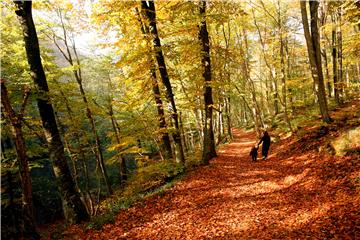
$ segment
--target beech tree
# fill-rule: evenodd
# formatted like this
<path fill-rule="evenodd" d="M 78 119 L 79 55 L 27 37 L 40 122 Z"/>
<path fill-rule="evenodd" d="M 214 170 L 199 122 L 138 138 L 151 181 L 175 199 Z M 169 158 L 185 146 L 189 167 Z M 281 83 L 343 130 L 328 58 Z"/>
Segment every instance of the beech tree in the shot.
<path fill-rule="evenodd" d="M 33 198 L 32 184 L 30 174 L 27 151 L 26 145 L 22 129 L 24 113 L 26 105 L 28 100 L 29 94 L 29 88 L 24 88 L 22 103 L 20 107 L 20 112 L 16 113 L 11 104 L 8 93 L 5 83 L 5 79 L 1 79 L 1 102 L 3 107 L 2 109 L 10 122 L 12 130 L 13 137 L 15 144 L 18 160 L 22 192 L 23 224 L 21 224 L 22 228 L 23 229 L 19 229 L 23 238 L 36 239 L 40 238 L 39 234 L 37 233 L 35 220 Z"/>
<path fill-rule="evenodd" d="M 356 99 L 359 91 L 360 65 L 358 59 L 360 46 L 358 21 L 359 11 L 358 4 L 348 0 L 337 2 L 321 2 L 321 16 L 317 16 L 317 2 L 301 2 L 306 7 L 301 9 L 298 2 L 253 0 L 249 1 L 140 1 L 99 0 L 95 1 L 38 1 L 31 6 L 36 24 L 38 43 L 34 41 L 36 35 L 27 8 L 32 2 L 4 0 L 0 25 L 3 35 L 0 43 L 1 73 L 5 81 L 10 107 L 2 108 L 1 161 L 6 173 L 3 207 L 14 230 L 21 221 L 19 216 L 11 222 L 21 203 L 21 193 L 30 197 L 29 181 L 33 182 L 34 208 L 37 221 L 50 221 L 60 218 L 62 213 L 61 200 L 63 195 L 65 215 L 69 222 L 78 222 L 88 218 L 85 210 L 94 217 L 107 208 L 109 201 L 147 193 L 159 187 L 194 165 L 207 164 L 217 155 L 216 147 L 231 141 L 233 132 L 238 136 L 238 129 L 254 130 L 250 134 L 260 136 L 262 130 L 268 128 L 271 136 L 279 133 L 280 137 L 297 134 L 298 129 L 305 130 L 304 121 L 319 118 L 312 113 L 320 108 L 322 118 L 328 121 L 330 112 L 326 105 L 346 103 Z M 25 84 L 33 88 L 25 111 L 21 108 L 24 97 L 21 93 Z M 18 153 L 16 144 L 28 147 Z M 31 167 L 26 174 L 26 159 L 26 155 Z M 305 14 L 309 4 L 311 19 Z M 29 63 L 23 46 L 26 42 Z M 301 37 L 305 28 L 306 43 Z M 305 10 L 304 21 L 303 25 L 301 10 Z M 107 197 L 111 191 L 111 187 L 115 190 L 111 197 Z M 16 21 L 15 6 L 20 20 Z M 325 71 L 322 76 L 321 62 Z M 4 93 L 2 103 L 7 101 Z M 52 162 L 55 175 L 50 168 Z"/>
<path fill-rule="evenodd" d="M 205 118 L 204 131 L 204 136 L 202 158 L 202 162 L 205 164 L 209 164 L 209 160 L 217 156 L 215 146 L 215 142 L 213 128 L 213 105 L 211 81 L 211 65 L 209 39 L 206 22 L 206 0 L 201 0 L 199 10 L 200 11 L 201 21 L 199 28 L 199 39 L 201 44 L 201 48 L 202 58 L 201 60 L 203 69 L 204 87 Z"/>
<path fill-rule="evenodd" d="M 320 40 L 318 26 L 318 11 L 319 1 L 309 1 L 311 22 L 311 32 L 309 29 L 308 19 L 306 7 L 306 1 L 300 1 L 302 19 L 308 52 L 312 76 L 316 86 L 315 90 L 318 98 L 319 106 L 323 121 L 328 123 L 332 121 L 331 120 L 328 110 L 324 81 L 322 69 L 321 58 Z"/>
<path fill-rule="evenodd" d="M 160 37 L 159 39 L 156 21 L 156 14 L 154 1 L 141 1 L 141 7 L 144 15 L 147 19 L 149 26 L 150 33 L 153 39 L 153 49 L 157 62 L 160 75 L 162 82 L 166 89 L 166 100 L 170 103 L 171 113 L 172 118 L 174 122 L 175 130 L 173 134 L 176 150 L 176 157 L 180 162 L 185 163 L 185 159 L 183 145 L 182 146 L 180 131 L 178 115 L 172 88 L 168 74 L 163 53 L 161 46 Z"/>
<path fill-rule="evenodd" d="M 61 27 L 63 33 L 61 38 L 53 32 L 52 40 L 65 59 L 70 65 L 73 69 L 72 71 L 78 85 L 81 96 L 86 109 L 86 116 L 90 124 L 92 133 L 95 139 L 96 150 L 95 154 L 99 168 L 105 184 L 108 194 L 112 194 L 113 192 L 108 176 L 104 161 L 102 146 L 101 142 L 96 125 L 93 112 L 91 108 L 83 85 L 82 68 L 80 58 L 77 52 L 77 49 L 74 37 L 69 33 L 65 26 L 62 10 L 60 8 L 56 9 L 56 10 L 61 23 L 60 27 Z M 59 38 L 65 47 L 65 51 L 63 51 L 58 42 Z"/>
<path fill-rule="evenodd" d="M 168 159 L 172 158 L 172 149 L 170 139 L 168 132 L 165 114 L 159 86 L 156 73 L 156 67 L 155 62 L 152 55 L 148 54 L 148 62 L 150 66 L 150 75 L 152 87 L 152 90 L 157 109 L 160 132 L 162 140 L 162 149 L 165 154 L 165 158 Z M 144 36 L 147 46 L 151 53 L 151 40 L 149 35 L 150 33 L 149 26 L 144 23 L 137 8 L 136 9 L 141 28 L 141 31 Z"/>
<path fill-rule="evenodd" d="M 75 185 L 65 158 L 64 147 L 61 140 L 52 105 L 49 98 L 49 89 L 47 83 L 40 56 L 39 44 L 35 27 L 32 16 L 32 1 L 14 1 L 17 7 L 16 13 L 18 17 L 23 33 L 28 63 L 30 67 L 30 74 L 37 89 L 37 103 L 43 127 L 48 145 L 50 157 L 53 163 L 54 169 L 58 182 L 59 189 L 63 197 L 64 214 L 67 221 L 71 223 L 77 223 L 88 219 L 89 217 L 84 204 L 81 200 L 79 194 L 75 189 Z"/>

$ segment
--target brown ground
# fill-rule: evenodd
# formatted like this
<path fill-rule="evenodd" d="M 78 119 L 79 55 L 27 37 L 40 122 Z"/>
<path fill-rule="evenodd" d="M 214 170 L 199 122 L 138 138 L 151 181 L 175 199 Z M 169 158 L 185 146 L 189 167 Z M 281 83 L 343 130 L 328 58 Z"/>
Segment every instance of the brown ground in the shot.
<path fill-rule="evenodd" d="M 295 155 L 296 147 L 302 145 L 291 137 L 271 146 L 268 160 L 262 161 L 258 156 L 258 162 L 251 162 L 249 154 L 251 146 L 256 142 L 253 132 L 236 131 L 234 142 L 224 146 L 218 151 L 219 157 L 212 160 L 210 165 L 199 168 L 191 172 L 173 187 L 160 196 L 153 196 L 127 210 L 123 210 L 117 215 L 115 223 L 105 225 L 101 231 L 90 230 L 84 233 L 78 226 L 73 226 L 69 232 L 78 232 L 70 238 L 94 239 L 247 239 L 360 239 L 360 213 L 359 180 L 355 179 L 360 173 L 359 155 L 350 157 L 334 157 L 327 155 L 320 155 L 314 150 L 303 151 Z"/>

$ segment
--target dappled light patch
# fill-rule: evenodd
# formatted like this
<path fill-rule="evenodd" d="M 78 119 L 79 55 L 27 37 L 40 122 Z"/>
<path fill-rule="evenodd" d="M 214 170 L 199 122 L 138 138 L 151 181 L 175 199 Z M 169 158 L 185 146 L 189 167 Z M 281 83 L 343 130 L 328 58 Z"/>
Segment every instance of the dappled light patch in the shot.
<path fill-rule="evenodd" d="M 357 128 L 350 129 L 343 133 L 338 137 L 334 140 L 333 140 L 331 144 L 332 144 L 336 152 L 336 155 L 343 156 L 347 154 L 351 154 L 353 152 L 360 152 L 360 127 L 355 127 Z"/>
<path fill-rule="evenodd" d="M 148 198 L 127 210 L 121 210 L 115 219 L 115 223 L 105 225 L 101 231 L 88 230 L 77 234 L 83 239 L 161 239 L 273 239 L 338 238 L 353 239 L 359 231 L 355 228 L 356 219 L 360 218 L 357 210 L 359 199 L 359 193 L 356 189 L 356 178 L 360 172 L 359 162 L 355 158 L 320 155 L 313 151 L 290 151 L 291 146 L 287 144 L 287 140 L 274 144 L 270 149 L 271 154 L 268 160 L 264 161 L 251 162 L 248 153 L 256 141 L 254 134 L 236 131 L 237 142 L 245 140 L 246 144 L 233 143 L 223 146 L 218 157 L 210 162 L 210 166 L 203 166 L 195 171 L 191 171 L 184 179 L 176 183 L 173 188 L 167 190 L 161 195 L 155 195 Z"/>

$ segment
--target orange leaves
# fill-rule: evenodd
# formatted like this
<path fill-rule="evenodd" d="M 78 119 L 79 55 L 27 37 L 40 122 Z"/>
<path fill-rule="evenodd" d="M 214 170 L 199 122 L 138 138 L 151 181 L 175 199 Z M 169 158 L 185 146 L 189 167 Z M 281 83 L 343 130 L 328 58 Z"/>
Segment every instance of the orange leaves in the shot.
<path fill-rule="evenodd" d="M 354 175 L 360 172 L 359 162 L 354 158 L 320 156 L 313 152 L 305 152 L 299 153 L 295 150 L 289 151 L 286 157 L 280 153 L 290 147 L 285 140 L 271 146 L 269 160 L 252 163 L 248 156 L 248 152 L 255 141 L 255 135 L 251 133 L 245 133 L 237 131 L 235 136 L 237 141 L 223 147 L 220 156 L 211 161 L 210 166 L 201 167 L 195 171 L 188 173 L 187 177 L 170 189 L 159 195 L 152 196 L 129 209 L 120 211 L 113 224 L 105 225 L 101 231 L 89 231 L 85 233 L 76 228 L 77 234 L 83 239 L 296 239 L 315 238 L 354 239 L 359 232 L 356 226 L 356 221 L 360 218 L 358 210 L 360 196 L 353 184 Z"/>

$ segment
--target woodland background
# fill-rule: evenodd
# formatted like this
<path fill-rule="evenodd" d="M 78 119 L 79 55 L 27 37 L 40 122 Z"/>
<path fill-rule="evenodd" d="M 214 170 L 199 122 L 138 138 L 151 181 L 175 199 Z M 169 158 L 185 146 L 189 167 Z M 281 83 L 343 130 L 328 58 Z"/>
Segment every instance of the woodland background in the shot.
<path fill-rule="evenodd" d="M 117 1 L 109 0 L 87 1 L 50 1 L 25 2 L 1 2 L 1 180 L 2 236 L 27 236 L 38 237 L 33 222 L 39 225 L 53 223 L 64 218 L 71 224 L 92 218 L 91 228 L 107 220 L 101 213 L 126 207 L 138 199 L 198 165 L 209 164 L 209 160 L 217 155 L 216 146 L 232 141 L 234 128 L 254 129 L 259 138 L 263 129 L 270 129 L 274 142 L 279 140 L 281 134 L 299 134 L 308 122 L 321 119 L 325 125 L 332 122 L 329 112 L 359 98 L 360 82 L 360 1 L 315 1 L 311 3 L 295 1 Z M 29 26 L 31 7 L 41 54 L 36 59 L 35 37 Z M 308 25 L 307 40 L 304 36 L 304 25 Z"/>

